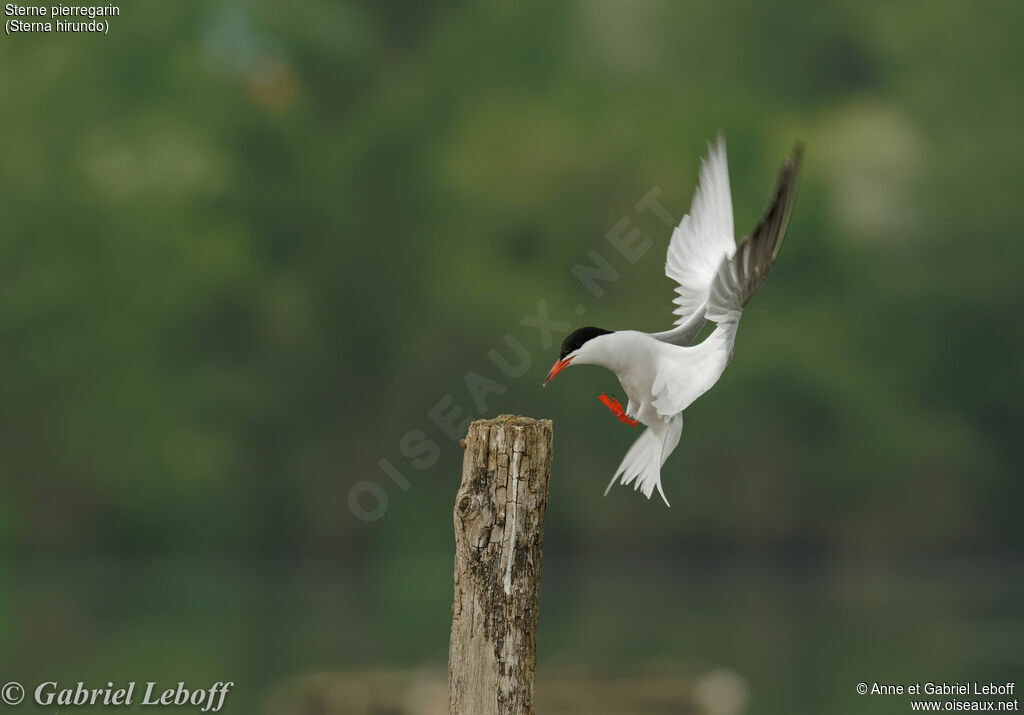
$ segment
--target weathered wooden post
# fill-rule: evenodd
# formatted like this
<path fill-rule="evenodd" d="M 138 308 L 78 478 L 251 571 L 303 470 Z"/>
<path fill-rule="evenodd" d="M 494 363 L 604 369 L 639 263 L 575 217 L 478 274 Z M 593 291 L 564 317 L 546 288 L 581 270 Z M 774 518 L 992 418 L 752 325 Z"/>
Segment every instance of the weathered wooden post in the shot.
<path fill-rule="evenodd" d="M 456 500 L 454 518 L 456 540 L 453 615 L 449 663 L 449 706 L 451 715 L 534 715 L 534 680 L 544 517 L 546 508 L 552 453 L 552 421 L 506 415 L 493 419 L 473 422 L 466 437 L 462 479 Z"/>

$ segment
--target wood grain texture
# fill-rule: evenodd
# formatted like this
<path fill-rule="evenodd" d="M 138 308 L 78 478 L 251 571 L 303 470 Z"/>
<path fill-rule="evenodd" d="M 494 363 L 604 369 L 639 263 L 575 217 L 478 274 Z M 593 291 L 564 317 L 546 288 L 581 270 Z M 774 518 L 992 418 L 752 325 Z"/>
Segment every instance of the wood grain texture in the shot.
<path fill-rule="evenodd" d="M 532 715 L 534 711 L 534 677 L 544 521 L 552 456 L 552 421 L 504 415 L 495 419 L 472 422 L 466 439 L 462 478 L 455 505 L 454 518 L 456 547 L 453 616 L 449 660 L 449 708 L 451 715 Z"/>

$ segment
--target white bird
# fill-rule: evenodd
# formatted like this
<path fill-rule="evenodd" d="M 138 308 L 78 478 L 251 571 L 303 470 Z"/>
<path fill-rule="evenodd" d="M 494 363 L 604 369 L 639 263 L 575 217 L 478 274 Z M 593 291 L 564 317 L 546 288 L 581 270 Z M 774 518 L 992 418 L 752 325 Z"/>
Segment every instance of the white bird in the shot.
<path fill-rule="evenodd" d="M 625 411 L 618 401 L 603 394 L 599 398 L 624 422 L 633 425 L 641 422 L 647 428 L 630 448 L 604 493 L 618 481 L 639 490 L 650 499 L 655 488 L 668 506 L 661 480 L 661 467 L 678 444 L 682 429 L 682 412 L 717 382 L 733 355 L 737 329 L 743 308 L 761 287 L 779 252 L 794 202 L 798 167 L 802 150 L 800 144 L 782 166 L 768 208 L 752 232 L 737 245 L 734 238 L 731 198 L 724 140 L 720 134 L 701 165 L 699 183 L 689 212 L 674 230 L 667 253 L 665 274 L 678 284 L 674 301 L 675 327 L 664 332 L 646 333 L 630 330 L 610 331 L 593 327 L 578 328 L 567 337 L 544 385 L 570 365 L 598 365 L 614 372 L 629 399 Z M 691 345 L 708 319 L 717 325 L 704 341 Z"/>

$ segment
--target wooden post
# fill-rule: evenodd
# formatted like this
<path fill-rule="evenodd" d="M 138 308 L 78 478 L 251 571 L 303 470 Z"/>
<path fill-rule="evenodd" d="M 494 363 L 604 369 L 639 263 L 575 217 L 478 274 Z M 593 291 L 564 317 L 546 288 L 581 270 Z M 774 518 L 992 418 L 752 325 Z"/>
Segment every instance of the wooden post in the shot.
<path fill-rule="evenodd" d="M 534 680 L 544 517 L 546 508 L 552 453 L 552 421 L 505 415 L 495 419 L 472 422 L 466 439 L 462 479 L 455 503 L 454 518 L 456 540 L 453 615 L 449 663 L 449 706 L 451 715 L 534 715 Z"/>

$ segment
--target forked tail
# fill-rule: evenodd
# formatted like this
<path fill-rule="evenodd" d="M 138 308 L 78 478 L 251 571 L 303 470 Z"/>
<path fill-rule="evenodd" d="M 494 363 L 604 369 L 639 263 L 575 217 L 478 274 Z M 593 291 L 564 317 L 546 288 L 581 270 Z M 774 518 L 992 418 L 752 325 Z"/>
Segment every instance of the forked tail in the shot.
<path fill-rule="evenodd" d="M 677 414 L 661 429 L 656 432 L 648 426 L 629 449 L 618 469 L 605 491 L 606 496 L 617 480 L 624 486 L 634 483 L 634 490 L 639 490 L 649 499 L 656 488 L 666 505 L 670 506 L 662 487 L 660 473 L 661 467 L 679 442 L 682 428 L 682 414 Z"/>

